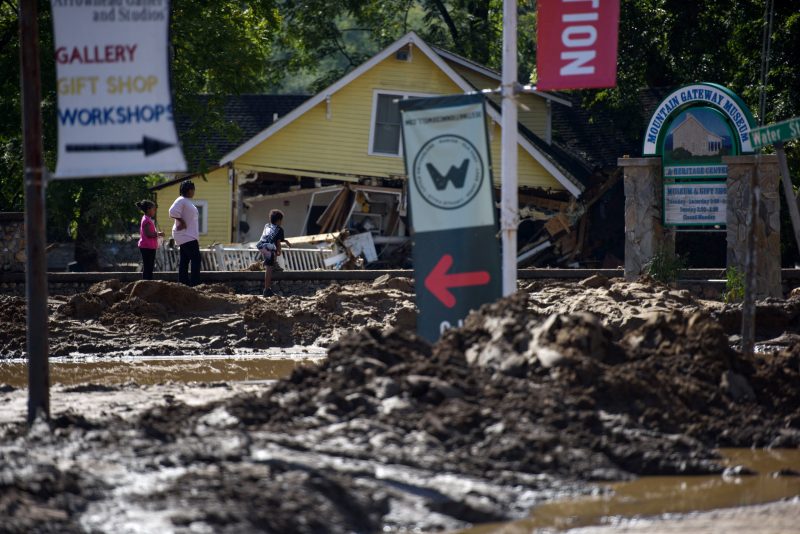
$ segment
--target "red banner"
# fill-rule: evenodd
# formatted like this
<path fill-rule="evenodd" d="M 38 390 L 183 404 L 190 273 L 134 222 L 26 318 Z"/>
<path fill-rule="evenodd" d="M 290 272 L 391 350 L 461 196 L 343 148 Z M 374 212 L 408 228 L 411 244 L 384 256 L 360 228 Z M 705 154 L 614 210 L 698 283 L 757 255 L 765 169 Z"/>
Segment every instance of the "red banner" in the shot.
<path fill-rule="evenodd" d="M 537 65 L 538 77 L 537 90 L 549 90 L 612 87 L 616 85 L 616 72 L 619 14 L 619 0 L 538 0 L 537 50 Z"/>

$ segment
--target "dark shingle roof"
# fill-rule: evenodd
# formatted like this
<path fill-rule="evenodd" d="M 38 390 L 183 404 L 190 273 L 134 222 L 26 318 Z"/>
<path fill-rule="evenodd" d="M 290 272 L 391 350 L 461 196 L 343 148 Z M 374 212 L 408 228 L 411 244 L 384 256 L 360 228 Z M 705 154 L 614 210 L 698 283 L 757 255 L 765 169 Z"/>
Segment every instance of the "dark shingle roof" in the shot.
<path fill-rule="evenodd" d="M 189 133 L 196 124 L 186 116 L 176 116 L 176 125 L 179 137 L 182 141 L 184 152 L 190 172 L 197 172 L 203 162 L 209 168 L 216 166 L 220 158 L 271 125 L 276 117 L 283 117 L 308 99 L 309 95 L 248 94 L 246 95 L 227 96 L 222 107 L 222 119 L 226 124 L 235 125 L 235 128 L 211 128 L 191 137 Z M 195 104 L 200 112 L 209 108 L 209 103 L 213 97 L 209 95 L 199 95 Z"/>
<path fill-rule="evenodd" d="M 561 94 L 572 102 L 572 107 L 560 106 L 553 106 L 553 139 L 567 148 L 570 152 L 578 154 L 594 168 L 607 169 L 617 167 L 617 158 L 627 155 L 634 157 L 641 157 L 643 135 L 652 114 L 658 105 L 675 88 L 649 88 L 640 90 L 637 99 L 639 104 L 625 116 L 617 115 L 616 119 L 612 114 L 596 111 L 592 113 L 582 106 L 580 94 Z M 621 120 L 625 120 L 628 124 L 620 124 Z"/>
<path fill-rule="evenodd" d="M 592 180 L 593 168 L 575 154 L 554 142 L 549 144 L 534 133 L 521 123 L 518 123 L 518 131 L 530 142 L 554 165 L 566 175 L 573 178 L 585 189 L 589 187 L 593 184 Z M 486 98 L 486 102 L 499 112 L 501 112 L 500 106 L 495 102 Z M 563 107 L 555 103 L 553 107 Z"/>

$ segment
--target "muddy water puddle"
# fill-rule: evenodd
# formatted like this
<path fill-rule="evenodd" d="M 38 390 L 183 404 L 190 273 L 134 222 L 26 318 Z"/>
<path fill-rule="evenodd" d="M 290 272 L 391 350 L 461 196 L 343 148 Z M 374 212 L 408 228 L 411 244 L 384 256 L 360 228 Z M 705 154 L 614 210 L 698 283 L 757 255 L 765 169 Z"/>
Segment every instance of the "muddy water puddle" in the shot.
<path fill-rule="evenodd" d="M 168 382 L 227 382 L 276 380 L 288 376 L 296 366 L 310 365 L 321 361 L 325 355 L 325 349 L 313 347 L 303 347 L 295 349 L 279 349 L 265 354 L 237 356 L 148 356 L 113 358 L 76 357 L 64 358 L 51 358 L 49 366 L 51 384 L 74 385 L 87 383 L 109 385 L 132 382 L 142 385 L 150 385 Z M 7 384 L 14 387 L 27 387 L 28 369 L 26 360 L 0 360 L 0 384 Z"/>
<path fill-rule="evenodd" d="M 800 450 L 722 449 L 721 453 L 729 466 L 745 466 L 757 474 L 746 476 L 643 477 L 633 481 L 606 485 L 607 490 L 590 497 L 548 502 L 534 508 L 529 518 L 506 524 L 484 525 L 463 531 L 462 534 L 479 534 L 498 533 L 509 534 L 558 531 L 567 529 L 600 525 L 610 526 L 625 518 L 660 516 L 664 514 L 683 514 L 725 508 L 762 504 L 800 495 Z"/>

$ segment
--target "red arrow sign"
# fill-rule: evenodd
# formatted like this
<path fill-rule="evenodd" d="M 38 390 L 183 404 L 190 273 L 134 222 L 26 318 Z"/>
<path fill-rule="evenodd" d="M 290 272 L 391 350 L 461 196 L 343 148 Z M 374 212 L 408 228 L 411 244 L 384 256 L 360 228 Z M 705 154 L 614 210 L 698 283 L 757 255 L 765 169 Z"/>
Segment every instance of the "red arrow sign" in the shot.
<path fill-rule="evenodd" d="M 456 305 L 456 300 L 454 296 L 449 290 L 450 288 L 488 284 L 490 280 L 490 276 L 488 271 L 477 271 L 462 273 L 447 274 L 447 272 L 453 264 L 453 257 L 445 253 L 425 279 L 424 284 L 427 289 L 448 308 L 452 308 Z"/>

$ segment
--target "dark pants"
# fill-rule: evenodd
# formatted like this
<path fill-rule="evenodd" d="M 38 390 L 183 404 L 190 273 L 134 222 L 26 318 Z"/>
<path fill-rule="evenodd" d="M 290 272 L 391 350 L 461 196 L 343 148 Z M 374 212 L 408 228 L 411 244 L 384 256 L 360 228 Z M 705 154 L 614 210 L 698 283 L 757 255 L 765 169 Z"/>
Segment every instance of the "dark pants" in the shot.
<path fill-rule="evenodd" d="M 140 248 L 143 263 L 142 280 L 153 280 L 153 275 L 156 253 L 156 249 Z"/>
<path fill-rule="evenodd" d="M 178 278 L 180 283 L 191 286 L 195 286 L 199 284 L 200 275 L 201 257 L 199 243 L 196 239 L 179 246 L 180 250 L 178 273 Z M 188 271 L 189 264 L 191 261 L 191 279 Z"/>

